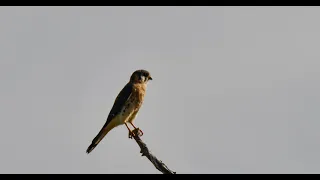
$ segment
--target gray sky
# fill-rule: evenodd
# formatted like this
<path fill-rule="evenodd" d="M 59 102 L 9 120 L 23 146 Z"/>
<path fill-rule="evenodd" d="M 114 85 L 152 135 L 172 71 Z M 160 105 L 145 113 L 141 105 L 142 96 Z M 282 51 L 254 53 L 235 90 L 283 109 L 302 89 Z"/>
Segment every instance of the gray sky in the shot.
<path fill-rule="evenodd" d="M 0 173 L 160 173 L 146 158 L 140 156 L 138 144 L 129 138 L 126 126 L 118 127 L 110 132 L 89 155 L 84 152 L 104 123 L 116 96 L 129 79 L 134 70 L 143 68 L 150 71 L 154 80 L 149 83 L 146 98 L 135 122 L 144 132 L 143 139 L 153 153 L 171 169 L 180 173 L 320 173 L 319 117 L 320 97 L 319 93 L 320 59 L 320 7 L 223 7 L 0 7 L 0 75 L 1 80 L 0 123 Z"/>

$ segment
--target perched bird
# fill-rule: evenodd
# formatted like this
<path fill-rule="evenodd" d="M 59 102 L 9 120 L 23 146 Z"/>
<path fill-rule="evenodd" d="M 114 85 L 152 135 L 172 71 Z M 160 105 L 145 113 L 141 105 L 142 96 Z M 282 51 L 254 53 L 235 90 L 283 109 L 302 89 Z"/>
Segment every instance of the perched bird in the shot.
<path fill-rule="evenodd" d="M 133 133 L 129 128 L 127 123 L 129 123 L 136 129 L 135 124 L 134 126 L 133 122 L 143 102 L 146 92 L 147 82 L 152 79 L 149 72 L 146 70 L 137 70 L 132 73 L 129 81 L 120 92 L 116 98 L 112 108 L 111 109 L 104 125 L 102 128 L 93 140 L 89 147 L 87 148 L 86 152 L 89 153 L 92 151 L 105 136 L 110 131 L 117 126 L 125 124 L 129 132 L 129 138 L 132 138 Z M 140 130 L 141 136 L 144 133 Z"/>

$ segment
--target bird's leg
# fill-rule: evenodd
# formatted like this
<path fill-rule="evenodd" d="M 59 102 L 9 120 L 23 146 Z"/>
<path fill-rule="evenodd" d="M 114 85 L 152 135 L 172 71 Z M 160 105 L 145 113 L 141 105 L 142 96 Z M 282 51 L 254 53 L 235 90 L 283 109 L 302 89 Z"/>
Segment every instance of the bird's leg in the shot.
<path fill-rule="evenodd" d="M 130 124 L 136 129 L 137 129 L 133 123 L 131 121 Z M 139 130 L 141 134 L 142 137 L 143 133 L 143 132 L 140 128 Z"/>
<path fill-rule="evenodd" d="M 129 137 L 131 140 L 132 138 L 132 137 L 134 134 L 130 129 L 127 124 L 126 122 L 125 124 L 129 132 L 128 138 Z"/>

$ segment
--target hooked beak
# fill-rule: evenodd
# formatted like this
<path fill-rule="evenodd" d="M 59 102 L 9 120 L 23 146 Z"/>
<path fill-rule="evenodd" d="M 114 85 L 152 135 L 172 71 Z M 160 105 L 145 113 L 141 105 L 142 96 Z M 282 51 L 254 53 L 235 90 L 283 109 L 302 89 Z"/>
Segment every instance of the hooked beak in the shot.
<path fill-rule="evenodd" d="M 149 80 L 153 80 L 151 76 L 149 76 L 148 80 L 149 78 Z"/>

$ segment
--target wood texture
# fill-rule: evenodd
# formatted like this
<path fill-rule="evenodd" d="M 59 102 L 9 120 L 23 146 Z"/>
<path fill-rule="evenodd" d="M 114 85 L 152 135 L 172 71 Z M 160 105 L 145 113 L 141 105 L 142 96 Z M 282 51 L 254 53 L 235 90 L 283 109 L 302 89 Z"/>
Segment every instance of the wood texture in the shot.
<path fill-rule="evenodd" d="M 157 169 L 164 174 L 175 174 L 177 173 L 173 171 L 168 168 L 162 161 L 158 159 L 155 155 L 151 154 L 147 146 L 141 139 L 139 136 L 139 128 L 137 128 L 132 131 L 133 133 L 133 137 L 139 146 L 141 150 L 140 149 L 140 154 L 141 152 L 142 156 L 146 156 L 155 167 Z"/>

